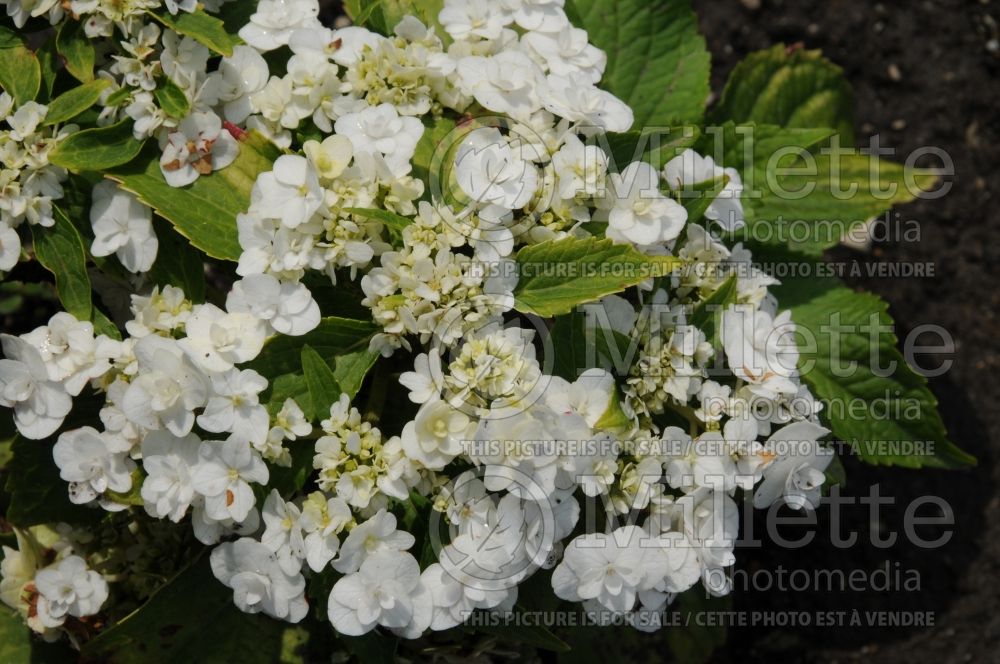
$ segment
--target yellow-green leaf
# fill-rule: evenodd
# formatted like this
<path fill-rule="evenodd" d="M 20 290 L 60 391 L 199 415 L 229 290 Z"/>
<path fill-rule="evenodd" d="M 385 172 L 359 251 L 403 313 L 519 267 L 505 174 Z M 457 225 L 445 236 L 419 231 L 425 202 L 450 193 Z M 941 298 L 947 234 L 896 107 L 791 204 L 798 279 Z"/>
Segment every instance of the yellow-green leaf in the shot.
<path fill-rule="evenodd" d="M 238 241 L 236 216 L 248 210 L 253 183 L 261 172 L 269 171 L 280 152 L 268 139 L 255 132 L 249 132 L 240 141 L 240 152 L 236 160 L 224 169 L 200 177 L 192 184 L 182 188 L 172 187 L 166 183 L 159 165 L 160 150 L 150 146 L 135 162 L 107 173 L 108 177 L 120 182 L 123 188 L 135 194 L 144 202 L 152 207 L 196 247 L 212 257 L 232 261 L 238 260 L 242 251 Z"/>
<path fill-rule="evenodd" d="M 49 156 L 49 160 L 52 164 L 76 171 L 98 171 L 122 165 L 134 159 L 141 151 L 144 141 L 139 141 L 134 138 L 132 129 L 133 123 L 129 118 L 111 126 L 88 129 L 72 134 L 58 143 Z"/>
<path fill-rule="evenodd" d="M 48 111 L 44 120 L 44 124 L 51 125 L 65 122 L 75 117 L 95 104 L 99 99 L 104 90 L 110 85 L 110 81 L 103 79 L 98 79 L 78 86 L 69 90 L 56 98 L 48 105 Z"/>
<path fill-rule="evenodd" d="M 11 95 L 18 106 L 35 99 L 39 92 L 42 80 L 40 64 L 35 54 L 22 44 L 18 44 L 12 47 L 0 49 L 0 87 Z"/>

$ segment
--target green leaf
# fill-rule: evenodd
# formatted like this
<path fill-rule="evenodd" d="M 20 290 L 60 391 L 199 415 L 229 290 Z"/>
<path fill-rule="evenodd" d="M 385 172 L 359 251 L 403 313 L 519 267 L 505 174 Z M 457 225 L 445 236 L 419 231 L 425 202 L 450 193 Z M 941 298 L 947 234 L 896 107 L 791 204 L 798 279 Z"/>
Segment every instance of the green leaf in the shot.
<path fill-rule="evenodd" d="M 365 378 L 380 356 L 365 349 L 341 355 L 335 357 L 334 376 L 343 393 L 353 399 L 361 388 Z"/>
<path fill-rule="evenodd" d="M 345 13 L 351 18 L 354 24 L 366 27 L 374 31 L 387 36 L 392 35 L 396 25 L 407 15 L 414 16 L 430 27 L 435 27 L 439 36 L 444 40 L 449 36 L 440 27 L 437 17 L 444 5 L 444 0 L 346 0 L 343 4 Z"/>
<path fill-rule="evenodd" d="M 590 42 L 607 53 L 608 63 L 600 85 L 630 105 L 635 115 L 634 128 L 639 130 L 652 125 L 663 127 L 689 122 L 700 123 L 709 94 L 710 57 L 703 38 L 698 31 L 696 17 L 687 0 L 664 0 L 656 3 L 645 0 L 568 0 L 565 11 L 576 26 L 587 30 Z"/>
<path fill-rule="evenodd" d="M 18 107 L 37 98 L 42 82 L 41 66 L 38 59 L 34 53 L 22 44 L 17 44 L 11 47 L 0 49 L 0 88 L 9 93 Z"/>
<path fill-rule="evenodd" d="M 662 129 L 654 127 L 617 134 L 599 134 L 596 138 L 599 144 L 603 141 L 607 141 L 606 150 L 612 159 L 611 168 L 616 172 L 620 172 L 628 165 L 636 161 L 646 161 L 659 170 L 668 161 L 685 149 L 690 147 L 698 141 L 701 131 L 699 127 L 692 125 L 687 125 Z"/>
<path fill-rule="evenodd" d="M 93 308 L 90 279 L 87 270 L 87 252 L 76 226 L 56 207 L 53 211 L 55 222 L 52 227 L 31 226 L 35 252 L 39 262 L 55 276 L 57 293 L 65 310 L 81 321 L 91 320 Z"/>
<path fill-rule="evenodd" d="M 681 189 L 678 193 L 681 202 L 688 213 L 688 221 L 693 222 L 700 221 L 708 208 L 729 182 L 729 176 L 725 174 L 714 179 L 695 184 Z"/>
<path fill-rule="evenodd" d="M 54 275 L 57 292 L 65 310 L 81 321 L 91 321 L 97 334 L 104 334 L 120 340 L 120 332 L 93 303 L 90 278 L 87 269 L 87 250 L 77 228 L 58 207 L 53 207 L 54 224 L 50 227 L 31 226 L 35 252 L 40 263 Z"/>
<path fill-rule="evenodd" d="M 51 100 L 55 87 L 56 79 L 61 68 L 61 64 L 57 55 L 54 40 L 48 39 L 35 51 L 35 55 L 38 61 L 41 75 L 41 83 L 37 99 L 41 102 L 47 102 Z"/>
<path fill-rule="evenodd" d="M 673 657 L 673 661 L 685 664 L 695 664 L 708 661 L 714 650 L 725 644 L 727 630 L 724 623 L 704 625 L 699 620 L 700 616 L 716 614 L 730 610 L 732 602 L 731 596 L 721 597 L 708 597 L 700 585 L 681 594 L 673 605 L 668 608 L 668 612 L 679 612 L 678 619 L 685 628 L 669 627 L 665 629 L 667 645 Z"/>
<path fill-rule="evenodd" d="M 584 238 L 566 238 L 525 247 L 518 252 L 516 260 L 520 278 L 514 293 L 516 309 L 523 313 L 531 313 L 545 317 L 568 313 L 577 304 L 594 301 L 606 295 L 620 292 L 649 278 L 669 275 L 679 261 L 671 256 L 646 256 L 628 245 L 614 244 L 610 239 Z"/>
<path fill-rule="evenodd" d="M 733 274 L 711 294 L 697 304 L 691 315 L 690 324 L 700 328 L 705 334 L 707 339 L 712 342 L 714 346 L 719 347 L 719 331 L 722 312 L 730 305 L 735 303 L 738 293 L 737 275 Z"/>
<path fill-rule="evenodd" d="M 17 436 L 11 444 L 12 458 L 7 467 L 5 490 L 11 497 L 4 517 L 13 525 L 24 528 L 45 523 L 64 522 L 74 524 L 93 524 L 101 519 L 105 513 L 80 505 L 75 505 L 69 501 L 67 483 L 60 478 L 60 471 L 53 460 L 52 451 L 59 433 L 43 440 L 30 440 Z M 100 425 L 97 415 L 101 405 L 97 400 L 78 397 L 62 428 L 68 430 L 86 425 Z"/>
<path fill-rule="evenodd" d="M 24 40 L 15 32 L 5 27 L 0 26 L 0 49 L 12 48 L 13 47 L 24 44 Z"/>
<path fill-rule="evenodd" d="M 296 337 L 281 335 L 270 338 L 259 356 L 247 365 L 270 380 L 285 374 L 301 374 L 301 348 L 307 344 L 322 357 L 331 358 L 367 348 L 369 338 L 378 330 L 372 322 L 336 317 L 327 317 L 322 319 L 318 327 L 304 335 Z"/>
<path fill-rule="evenodd" d="M 233 605 L 232 590 L 224 586 L 213 576 L 207 551 L 191 565 L 156 591 L 146 603 L 112 627 L 85 644 L 80 654 L 80 661 L 85 663 L 120 664 L 168 664 L 174 662 L 268 664 L 278 661 L 282 648 L 282 634 L 288 625 L 261 614 L 245 614 Z"/>
<path fill-rule="evenodd" d="M 157 87 L 154 91 L 154 95 L 160 107 L 167 115 L 178 119 L 182 119 L 186 117 L 190 109 L 190 105 L 187 97 L 184 91 L 168 78 L 165 78 L 158 82 Z"/>
<path fill-rule="evenodd" d="M 236 217 L 248 209 L 250 201 L 250 191 L 257 176 L 262 172 L 271 170 L 274 161 L 279 154 L 278 148 L 257 132 L 249 132 L 240 141 L 240 152 L 236 160 L 224 169 L 200 177 L 192 184 L 182 188 L 172 187 L 166 183 L 159 165 L 159 151 L 152 146 L 133 163 L 125 167 L 115 169 L 107 174 L 172 223 L 180 234 L 187 238 L 193 245 L 213 258 L 236 261 L 242 253 L 238 240 Z"/>
<path fill-rule="evenodd" d="M 937 401 L 927 386 L 926 379 L 910 368 L 899 350 L 886 303 L 874 294 L 854 292 L 833 279 L 786 279 L 782 286 L 773 289 L 782 305 L 791 309 L 793 319 L 806 339 L 815 339 L 815 353 L 801 352 L 799 364 L 802 379 L 825 405 L 819 416 L 830 426 L 837 438 L 849 443 L 862 460 L 874 464 L 897 465 L 914 468 L 923 466 L 953 468 L 974 464 L 976 460 L 951 443 L 937 409 Z M 904 453 L 914 441 L 932 441 L 934 454 L 917 455 Z"/>
<path fill-rule="evenodd" d="M 806 169 L 802 172 L 786 174 L 777 178 L 778 188 L 764 188 L 762 197 L 751 201 L 753 224 L 770 224 L 773 237 L 779 240 L 785 238 L 788 247 L 814 256 L 838 244 L 852 229 L 885 212 L 893 206 L 914 200 L 918 195 L 932 189 L 938 178 L 934 172 L 915 168 L 907 169 L 902 165 L 852 151 L 839 157 L 821 154 L 813 158 L 814 168 L 800 159 L 795 162 Z M 802 222 L 808 222 L 809 234 L 801 232 Z"/>
<path fill-rule="evenodd" d="M 363 217 L 374 219 L 393 229 L 399 233 L 414 222 L 411 219 L 387 210 L 362 208 L 345 208 L 343 211 Z"/>
<path fill-rule="evenodd" d="M 205 288 L 204 259 L 200 252 L 195 248 L 167 222 L 159 217 L 154 217 L 154 228 L 159 244 L 156 260 L 149 272 L 150 278 L 159 286 L 171 285 L 182 289 L 187 298 L 197 303 L 205 302 Z"/>
<path fill-rule="evenodd" d="M 840 68 L 823 58 L 820 51 L 797 48 L 779 44 L 767 50 L 751 53 L 733 69 L 718 105 L 711 112 L 711 121 L 718 124 L 726 122 L 770 124 L 790 128 L 832 127 L 840 134 L 845 144 L 853 144 L 853 93 Z"/>
<path fill-rule="evenodd" d="M 304 378 L 309 393 L 311 408 L 311 418 L 315 421 L 323 419 L 329 412 L 331 405 L 339 399 L 341 392 L 333 371 L 322 357 L 308 345 L 303 345 L 301 352 L 301 362 Z"/>
<path fill-rule="evenodd" d="M 64 61 L 67 71 L 75 78 L 81 82 L 86 83 L 94 79 L 95 51 L 93 44 L 83 31 L 83 23 L 79 20 L 65 20 L 61 26 L 56 38 L 56 47 L 57 51 Z"/>
<path fill-rule="evenodd" d="M 0 607 L 0 660 L 8 664 L 27 664 L 32 661 L 32 643 L 31 632 L 19 613 L 4 605 Z"/>
<path fill-rule="evenodd" d="M 134 139 L 132 128 L 133 123 L 129 118 L 111 126 L 87 129 L 72 134 L 59 142 L 49 155 L 49 160 L 52 164 L 76 171 L 98 171 L 126 164 L 136 157 L 141 150 L 144 142 Z"/>
<path fill-rule="evenodd" d="M 180 34 L 190 37 L 219 55 L 231 56 L 235 41 L 226 31 L 223 21 L 208 14 L 201 8 L 193 12 L 179 12 L 176 16 L 165 12 L 148 12 L 154 19 L 169 28 Z"/>
<path fill-rule="evenodd" d="M 529 620 L 522 622 L 515 622 L 509 625 L 488 625 L 475 627 L 477 632 L 498 636 L 502 640 L 508 640 L 525 644 L 553 652 L 566 652 L 570 651 L 570 646 L 560 639 L 547 628 L 541 625 L 532 625 Z"/>
<path fill-rule="evenodd" d="M 52 100 L 48 106 L 48 111 L 44 120 L 44 124 L 51 125 L 62 123 L 75 117 L 98 102 L 102 93 L 111 83 L 106 79 L 98 79 L 73 88 Z"/>
<path fill-rule="evenodd" d="M 398 642 L 396 638 L 377 633 L 373 631 L 358 637 L 339 635 L 340 639 L 348 651 L 356 657 L 360 664 L 393 664 L 397 663 L 396 653 Z"/>
<path fill-rule="evenodd" d="M 453 146 L 456 151 L 464 132 L 456 132 L 457 126 L 455 121 L 445 116 L 435 118 L 424 118 L 425 129 L 415 148 L 414 155 L 411 161 L 413 177 L 425 183 L 424 200 L 430 200 L 432 196 L 439 197 L 439 193 L 447 193 L 450 171 L 447 157 Z"/>
<path fill-rule="evenodd" d="M 621 431 L 631 426 L 632 420 L 625 412 L 622 408 L 618 390 L 614 389 L 611 394 L 611 398 L 605 411 L 597 421 L 594 426 L 595 429 L 610 431 Z"/>

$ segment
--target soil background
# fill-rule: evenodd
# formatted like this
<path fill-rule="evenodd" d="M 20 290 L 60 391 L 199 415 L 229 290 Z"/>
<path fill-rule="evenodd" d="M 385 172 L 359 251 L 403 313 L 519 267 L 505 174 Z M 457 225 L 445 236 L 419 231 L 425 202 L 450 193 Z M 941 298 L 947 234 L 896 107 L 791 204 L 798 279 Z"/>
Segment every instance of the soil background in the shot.
<path fill-rule="evenodd" d="M 830 252 L 834 261 L 933 263 L 934 278 L 848 278 L 853 286 L 876 292 L 889 302 L 901 338 L 920 324 L 933 323 L 948 329 L 956 343 L 953 368 L 930 382 L 952 440 L 979 459 L 977 468 L 959 472 L 870 467 L 848 457 L 846 495 L 865 495 L 872 484 L 896 499 L 896 507 L 883 508 L 881 522 L 873 523 L 867 506 L 844 510 L 843 533 L 859 531 L 860 543 L 846 550 L 832 548 L 825 523 L 830 515 L 821 509 L 815 542 L 803 549 L 790 551 L 771 545 L 736 552 L 742 569 L 871 570 L 890 564 L 890 572 L 917 570 L 921 591 L 789 592 L 738 590 L 733 597 L 735 611 L 934 611 L 934 627 L 896 628 L 730 628 L 726 646 L 715 653 L 713 662 L 841 662 L 859 660 L 883 662 L 1000 662 L 1000 419 L 1000 368 L 998 311 L 1000 307 L 1000 219 L 995 211 L 1000 190 L 1000 53 L 997 30 L 1000 3 L 987 0 L 901 0 L 879 3 L 862 0 L 695 0 L 694 4 L 713 59 L 713 90 L 720 91 L 732 67 L 748 53 L 780 42 L 818 49 L 843 68 L 856 93 L 856 134 L 861 145 L 874 133 L 904 156 L 921 146 L 936 146 L 950 153 L 956 166 L 950 193 L 942 199 L 918 201 L 898 209 L 902 219 L 919 222 L 919 242 L 894 238 L 876 243 L 869 254 L 843 248 Z M 873 545 L 870 531 L 902 530 L 904 506 L 919 495 L 940 495 L 954 508 L 954 537 L 943 547 L 927 551 L 902 541 L 884 550 Z"/>

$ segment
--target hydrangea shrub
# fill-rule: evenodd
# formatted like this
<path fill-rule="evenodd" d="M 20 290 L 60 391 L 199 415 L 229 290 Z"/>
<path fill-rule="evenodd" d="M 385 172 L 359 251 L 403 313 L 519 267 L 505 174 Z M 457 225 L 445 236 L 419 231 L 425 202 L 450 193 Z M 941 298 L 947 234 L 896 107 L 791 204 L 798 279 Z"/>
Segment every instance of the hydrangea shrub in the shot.
<path fill-rule="evenodd" d="M 478 0 L 345 2 L 352 23 L 323 24 L 318 0 L 0 0 L 0 270 L 15 276 L 33 259 L 52 274 L 61 310 L 32 332 L 0 335 L 6 518 L 0 588 L 9 661 L 25 661 L 41 641 L 78 649 L 85 661 L 144 661 L 183 657 L 259 661 L 346 649 L 363 661 L 389 658 L 399 643 L 449 629 L 458 643 L 473 638 L 476 616 L 559 606 L 650 632 L 664 607 L 727 594 L 741 509 L 812 509 L 842 475 L 834 441 L 871 463 L 954 468 L 974 461 L 948 441 L 931 392 L 900 355 L 885 303 L 829 277 L 778 278 L 766 265 L 814 265 L 844 234 L 828 232 L 830 219 L 852 228 L 934 186 L 935 175 L 852 149 L 851 92 L 839 69 L 814 52 L 782 46 L 750 55 L 710 104 L 708 52 L 684 0 Z M 920 403 L 916 417 L 858 419 L 828 405 L 884 397 Z M 555 651 L 566 645 L 545 628 L 508 628 L 499 637 Z M 869 440 L 935 442 L 933 455 L 880 455 Z M 891 374 L 871 364 L 872 351 L 896 364 Z M 840 373 L 832 358 L 854 363 L 854 372 Z"/>

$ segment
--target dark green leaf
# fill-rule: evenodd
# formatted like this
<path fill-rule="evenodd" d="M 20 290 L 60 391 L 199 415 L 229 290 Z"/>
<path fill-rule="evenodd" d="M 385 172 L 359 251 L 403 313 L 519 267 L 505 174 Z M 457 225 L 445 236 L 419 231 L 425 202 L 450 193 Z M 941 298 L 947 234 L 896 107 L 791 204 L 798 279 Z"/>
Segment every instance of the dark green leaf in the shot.
<path fill-rule="evenodd" d="M 157 87 L 154 91 L 154 95 L 160 107 L 167 115 L 178 119 L 182 119 L 187 116 L 190 109 L 190 105 L 187 97 L 184 91 L 179 88 L 173 81 L 168 78 L 164 78 L 158 82 Z"/>
<path fill-rule="evenodd" d="M 396 25 L 407 15 L 414 16 L 430 27 L 435 27 L 439 36 L 446 40 L 448 36 L 438 24 L 437 17 L 444 5 L 444 0 L 348 0 L 343 3 L 344 10 L 356 25 L 360 25 L 387 36 L 391 36 Z"/>
<path fill-rule="evenodd" d="M 372 322 L 334 317 L 322 318 L 318 327 L 305 335 L 295 337 L 284 335 L 276 336 L 269 339 L 260 355 L 248 365 L 269 379 L 291 373 L 301 373 L 301 347 L 308 345 L 323 357 L 331 358 L 366 348 L 371 336 L 377 329 Z"/>
<path fill-rule="evenodd" d="M 714 123 L 720 124 L 725 122 L 769 124 L 790 128 L 832 127 L 840 134 L 845 145 L 853 145 L 853 93 L 840 68 L 823 58 L 820 52 L 778 44 L 767 50 L 751 53 L 733 69 L 719 103 L 712 111 L 711 118 Z"/>
<path fill-rule="evenodd" d="M 330 407 L 339 399 L 341 391 L 333 372 L 326 360 L 308 345 L 303 345 L 301 352 L 301 363 L 303 374 L 310 398 L 311 410 L 311 419 L 315 421 L 323 419 L 329 415 Z"/>
<path fill-rule="evenodd" d="M 668 611 L 678 613 L 677 621 L 686 627 L 665 627 L 667 644 L 675 662 L 683 664 L 698 664 L 708 661 L 715 649 L 721 647 L 726 641 L 726 624 L 704 624 L 703 615 L 729 611 L 731 604 L 731 596 L 723 597 L 708 597 L 702 587 L 699 585 L 679 595 L 675 603 L 668 607 Z"/>
<path fill-rule="evenodd" d="M 785 279 L 783 285 L 773 289 L 782 306 L 791 308 L 793 320 L 806 340 L 815 340 L 815 352 L 802 352 L 799 364 L 803 380 L 824 404 L 820 417 L 830 426 L 837 438 L 849 443 L 862 460 L 874 464 L 954 468 L 975 464 L 975 459 L 950 442 L 937 408 L 937 400 L 928 388 L 925 378 L 911 369 L 898 349 L 886 303 L 873 294 L 855 292 L 833 279 Z M 913 442 L 928 442 L 932 444 L 927 454 L 913 454 Z"/>
<path fill-rule="evenodd" d="M 649 128 L 617 134 L 600 134 L 595 138 L 600 146 L 603 141 L 607 142 L 606 149 L 612 160 L 611 169 L 616 172 L 620 172 L 628 165 L 636 161 L 646 161 L 659 170 L 665 163 L 685 149 L 690 147 L 696 143 L 701 133 L 699 127 L 692 125 L 662 128 Z"/>
<path fill-rule="evenodd" d="M 282 635 L 288 624 L 260 614 L 245 614 L 233 606 L 233 593 L 213 576 L 206 551 L 204 555 L 153 594 L 147 602 L 120 622 L 84 645 L 80 662 L 110 664 L 169 664 L 175 662 L 270 664 L 279 660 L 282 647 Z"/>
<path fill-rule="evenodd" d="M 503 640 L 508 640 L 525 644 L 553 652 L 569 652 L 570 646 L 560 639 L 547 628 L 541 625 L 531 625 L 529 620 L 508 625 L 486 626 L 476 626 L 476 632 L 494 635 Z M 514 611 L 524 611 L 518 608 Z"/>
<path fill-rule="evenodd" d="M 32 226 L 33 243 L 39 262 L 54 275 L 58 294 L 64 309 L 82 321 L 90 320 L 94 325 L 94 332 L 120 339 L 120 333 L 101 311 L 93 306 L 91 284 L 87 268 L 87 249 L 76 227 L 57 206 L 52 210 L 56 222 L 50 227 Z"/>
<path fill-rule="evenodd" d="M 17 33 L 2 26 L 0 26 L 0 49 L 12 48 L 13 47 L 24 44 L 23 40 Z"/>
<path fill-rule="evenodd" d="M 197 303 L 204 302 L 205 292 L 204 258 L 200 252 L 195 248 L 167 222 L 159 217 L 154 217 L 154 228 L 159 244 L 156 260 L 149 272 L 150 277 L 158 286 L 171 285 L 182 289 L 187 298 Z"/>
<path fill-rule="evenodd" d="M 64 308 L 79 320 L 90 320 L 92 315 L 91 285 L 86 266 L 86 250 L 76 229 L 71 222 L 60 213 L 55 213 L 56 221 L 52 227 L 31 226 L 35 251 L 40 263 L 55 275 L 57 292 Z"/>
<path fill-rule="evenodd" d="M 630 105 L 636 115 L 633 129 L 641 130 L 649 126 L 665 127 L 685 123 L 700 123 L 709 94 L 710 57 L 703 37 L 699 34 L 696 17 L 687 0 L 664 0 L 656 3 L 645 0 L 568 0 L 565 11 L 576 26 L 587 30 L 590 42 L 607 53 L 608 63 L 600 85 Z"/>
<path fill-rule="evenodd" d="M 11 446 L 12 458 L 7 468 L 5 490 L 11 496 L 5 517 L 13 525 L 24 528 L 45 523 L 64 522 L 74 524 L 94 524 L 104 516 L 103 510 L 73 504 L 69 500 L 67 483 L 59 477 L 60 472 L 53 459 L 52 453 L 58 434 L 43 440 L 29 440 L 19 436 L 15 438 Z M 78 397 L 62 428 L 68 430 L 86 425 L 100 426 L 97 414 L 101 404 L 94 399 Z"/>
<path fill-rule="evenodd" d="M 357 215 L 362 217 L 374 219 L 397 231 L 401 231 L 412 223 L 412 219 L 392 212 L 387 210 L 360 208 L 345 208 L 345 212 Z"/>

